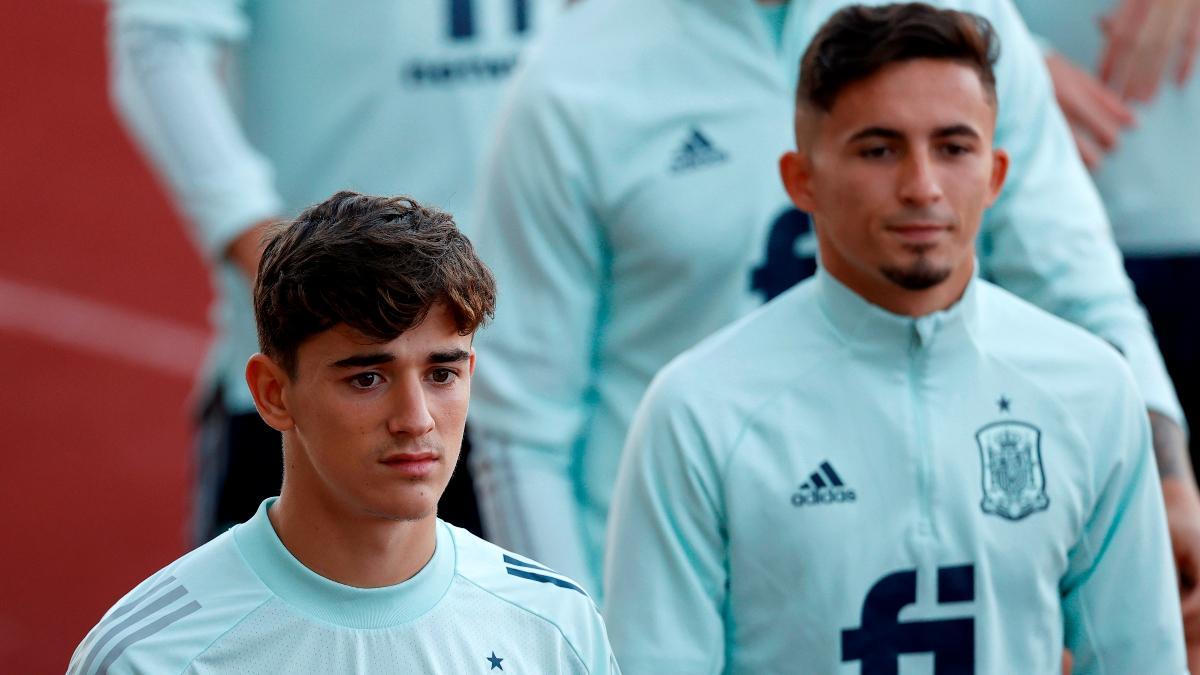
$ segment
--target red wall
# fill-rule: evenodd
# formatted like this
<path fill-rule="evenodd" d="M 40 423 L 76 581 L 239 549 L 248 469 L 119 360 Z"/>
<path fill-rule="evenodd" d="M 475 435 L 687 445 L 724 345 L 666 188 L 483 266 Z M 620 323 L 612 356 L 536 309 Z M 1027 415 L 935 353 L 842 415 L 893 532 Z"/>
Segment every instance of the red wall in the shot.
<path fill-rule="evenodd" d="M 74 347 L 25 330 L 22 317 L 9 317 L 0 323 L 0 664 L 11 673 L 62 672 L 76 644 L 109 605 L 141 579 L 181 553 L 189 460 L 189 376 L 121 360 L 86 347 L 102 328 L 89 326 L 73 334 Z M 125 313 L 142 314 L 203 332 L 209 292 L 205 272 L 163 194 L 110 111 L 106 87 L 105 6 L 98 0 L 7 0 L 0 20 L 0 281 L 63 293 Z M 181 349 L 180 362 L 195 369 L 196 349 Z"/>

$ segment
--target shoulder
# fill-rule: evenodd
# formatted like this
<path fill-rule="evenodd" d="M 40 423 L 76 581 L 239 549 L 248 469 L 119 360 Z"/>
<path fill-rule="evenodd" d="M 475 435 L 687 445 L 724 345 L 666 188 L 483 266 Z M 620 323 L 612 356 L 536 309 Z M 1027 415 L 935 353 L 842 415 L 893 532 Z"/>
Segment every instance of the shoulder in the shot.
<path fill-rule="evenodd" d="M 1001 33 L 1015 29 L 1027 34 L 1027 29 L 1020 17 L 1019 11 L 1012 0 L 943 0 L 937 3 L 953 9 L 970 12 L 982 16 L 992 23 L 994 28 Z"/>
<path fill-rule="evenodd" d="M 707 337 L 675 358 L 655 377 L 652 386 L 653 396 L 661 402 L 673 401 L 691 406 L 727 405 L 748 395 L 752 398 L 795 382 L 797 374 L 824 360 L 837 345 L 831 340 L 816 302 L 814 278 L 798 284 L 770 302 Z"/>
<path fill-rule="evenodd" d="M 999 41 L 1000 52 L 997 67 L 1001 72 L 998 76 L 998 85 L 1005 86 L 1003 71 L 1014 69 L 1010 76 L 1028 74 L 1035 69 L 1041 70 L 1042 54 L 1012 0 L 953 0 L 942 3 L 951 8 L 973 13 L 983 17 L 991 24 Z M 1028 83 L 1016 81 L 1010 83 L 1016 87 L 1027 87 Z"/>
<path fill-rule="evenodd" d="M 771 412 L 772 405 L 780 401 L 781 394 L 817 399 L 823 395 L 818 388 L 804 386 L 818 369 L 833 367 L 842 348 L 827 327 L 827 323 L 816 302 L 814 281 L 807 280 L 710 336 L 671 360 L 652 380 L 638 408 L 628 436 L 626 452 L 660 455 L 665 452 L 681 452 L 689 463 L 719 471 L 747 427 Z"/>
<path fill-rule="evenodd" d="M 1074 366 L 1084 366 L 1116 376 L 1127 370 L 1124 359 L 1115 347 L 1083 328 L 1048 312 L 991 283 L 980 281 L 980 303 L 986 313 L 982 325 L 987 327 L 987 337 L 994 337 L 992 346 L 996 351 L 1007 354 L 1014 358 L 1024 356 L 1034 360 L 1049 359 Z"/>
<path fill-rule="evenodd" d="M 1082 328 L 1041 309 L 996 286 L 983 282 L 980 289 L 980 304 L 983 314 L 978 337 L 990 356 L 1001 360 L 1025 378 L 1056 397 L 1067 407 L 1067 412 L 1077 419 L 1084 420 L 1096 415 L 1110 414 L 1117 407 L 1125 406 L 1130 398 L 1138 399 L 1137 388 L 1128 364 L 1117 348 Z"/>
<path fill-rule="evenodd" d="M 137 586 L 109 609 L 76 649 L 68 670 L 71 675 L 90 675 L 94 673 L 153 672 L 180 672 L 197 656 L 236 623 L 259 607 L 272 596 L 241 558 L 230 531 L 167 565 Z"/>
<path fill-rule="evenodd" d="M 661 23 L 671 14 L 666 2 L 643 3 L 638 0 L 591 0 L 572 4 L 555 19 L 551 26 L 536 37 L 523 59 L 547 79 L 564 81 L 573 76 L 588 75 L 587 80 L 601 80 L 600 74 L 623 68 L 629 68 L 639 60 L 638 53 L 670 38 L 670 34 L 661 30 Z"/>
<path fill-rule="evenodd" d="M 668 3 L 645 3 L 635 0 L 590 0 L 582 3 L 573 3 L 530 43 L 523 54 L 509 94 L 509 102 L 517 109 L 539 109 L 548 105 L 553 109 L 568 108 L 581 115 L 590 111 L 597 116 L 619 109 L 629 101 L 627 94 L 616 102 L 610 99 L 630 89 L 631 83 L 641 82 L 656 69 L 646 67 L 651 52 L 660 50 L 674 38 L 672 32 L 661 29 L 670 20 Z"/>
<path fill-rule="evenodd" d="M 593 600 L 576 582 L 527 558 L 513 553 L 479 538 L 463 529 L 441 522 L 440 526 L 449 529 L 455 544 L 457 576 L 495 602 L 506 605 L 513 611 L 532 619 L 569 644 L 571 650 L 585 664 L 604 663 L 610 650 L 601 617 Z"/>

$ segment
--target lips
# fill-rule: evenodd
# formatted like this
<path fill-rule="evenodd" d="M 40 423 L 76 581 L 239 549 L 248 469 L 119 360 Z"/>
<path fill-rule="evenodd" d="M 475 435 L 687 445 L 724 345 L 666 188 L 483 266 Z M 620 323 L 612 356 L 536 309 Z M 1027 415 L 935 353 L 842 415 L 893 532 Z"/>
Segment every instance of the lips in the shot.
<path fill-rule="evenodd" d="M 936 239 L 944 234 L 949 232 L 950 227 L 945 225 L 929 224 L 912 224 L 910 225 L 894 225 L 886 227 L 888 231 L 902 239 L 913 242 L 928 242 Z"/>
<path fill-rule="evenodd" d="M 431 452 L 410 452 L 406 453 L 392 453 L 379 461 L 389 469 L 407 477 L 422 477 L 431 473 L 438 463 L 439 457 L 437 453 Z"/>

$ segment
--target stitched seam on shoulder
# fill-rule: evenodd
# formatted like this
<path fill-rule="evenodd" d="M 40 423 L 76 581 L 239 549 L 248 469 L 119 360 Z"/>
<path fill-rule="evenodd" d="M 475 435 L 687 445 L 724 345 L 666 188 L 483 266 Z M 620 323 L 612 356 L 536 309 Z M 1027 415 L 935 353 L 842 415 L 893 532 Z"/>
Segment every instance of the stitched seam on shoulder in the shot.
<path fill-rule="evenodd" d="M 570 649 L 572 653 L 582 666 L 585 672 L 591 673 L 590 669 L 585 661 L 581 656 L 573 643 L 557 622 L 533 610 L 518 604 L 508 599 L 481 585 L 472 579 L 460 573 L 455 574 L 468 583 L 491 596 L 520 610 L 536 617 L 546 622 L 555 627 Z"/>
<path fill-rule="evenodd" d="M 269 602 L 275 598 L 274 594 L 269 594 L 267 598 L 251 609 L 224 631 L 218 635 L 206 646 L 189 660 L 179 674 L 182 675 L 192 666 L 194 662 L 202 656 L 208 651 L 220 640 L 236 628 L 250 616 L 256 612 Z"/>

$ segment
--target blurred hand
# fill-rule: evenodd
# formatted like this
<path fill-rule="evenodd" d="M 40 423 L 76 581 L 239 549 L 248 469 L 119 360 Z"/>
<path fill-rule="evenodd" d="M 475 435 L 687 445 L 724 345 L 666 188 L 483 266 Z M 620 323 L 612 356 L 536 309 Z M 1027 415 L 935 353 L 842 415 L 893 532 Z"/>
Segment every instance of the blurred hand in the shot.
<path fill-rule="evenodd" d="M 257 273 L 258 265 L 262 254 L 263 246 L 263 237 L 267 228 L 275 220 L 264 220 L 252 226 L 236 238 L 226 249 L 226 256 L 242 273 L 252 285 Z"/>
<path fill-rule="evenodd" d="M 1149 102 L 1155 97 L 1162 81 L 1170 68 L 1177 84 L 1181 86 L 1187 82 L 1193 72 L 1200 36 L 1200 0 L 1120 0 L 1111 14 L 1101 21 L 1101 27 L 1107 38 L 1100 62 L 1099 78 L 1124 100 Z"/>
<path fill-rule="evenodd" d="M 1054 87 L 1056 98 L 1067 120 L 1083 161 L 1090 170 L 1096 170 L 1104 157 L 1116 147 L 1120 131 L 1134 123 L 1134 115 L 1113 92 L 1108 89 L 1097 79 L 1060 55 L 1052 53 L 1046 57 L 1046 62 Z"/>

